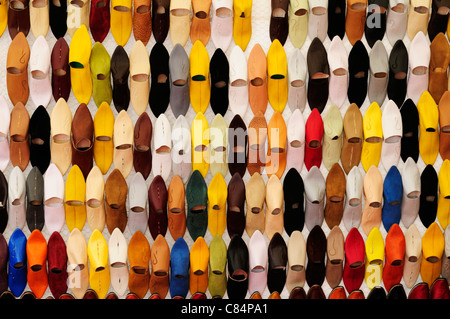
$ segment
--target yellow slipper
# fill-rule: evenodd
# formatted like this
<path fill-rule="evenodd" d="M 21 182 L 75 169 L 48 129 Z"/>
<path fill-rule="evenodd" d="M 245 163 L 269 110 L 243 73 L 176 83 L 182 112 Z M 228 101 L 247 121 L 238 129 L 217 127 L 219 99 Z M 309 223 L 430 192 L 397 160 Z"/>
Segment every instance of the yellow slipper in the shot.
<path fill-rule="evenodd" d="M 219 173 L 215 174 L 210 183 L 208 189 L 208 227 L 213 237 L 217 235 L 222 236 L 225 230 L 226 226 L 226 218 L 227 196 L 228 192 L 226 183 L 223 176 Z"/>
<path fill-rule="evenodd" d="M 50 119 L 51 121 L 51 160 L 59 169 L 62 175 L 66 173 L 72 163 L 72 153 L 71 134 L 72 114 L 70 108 L 67 103 L 63 98 L 59 98 L 52 111 Z"/>
<path fill-rule="evenodd" d="M 190 85 L 190 100 L 193 108 L 196 113 L 200 112 L 205 113 L 210 101 L 210 86 L 209 63 L 210 61 L 208 53 L 205 47 L 201 41 L 196 40 L 190 52 L 189 60 L 190 62 L 190 74 L 191 78 Z"/>
<path fill-rule="evenodd" d="M 252 26 L 251 22 L 252 4 L 252 0 L 243 0 L 241 1 L 233 1 L 233 10 L 234 14 L 233 23 L 233 37 L 236 44 L 244 51 L 245 51 L 250 40 L 252 35 Z"/>
<path fill-rule="evenodd" d="M 209 253 L 209 249 L 205 240 L 203 237 L 199 236 L 195 241 L 190 251 L 190 268 L 189 285 L 191 296 L 198 292 L 202 293 L 206 293 L 208 286 L 208 275 Z"/>
<path fill-rule="evenodd" d="M 272 43 L 267 54 L 268 74 L 268 96 L 269 102 L 274 110 L 282 113 L 286 105 L 288 98 L 287 62 L 287 57 L 283 46 L 277 38 Z"/>
<path fill-rule="evenodd" d="M 85 25 L 81 25 L 74 34 L 71 41 L 69 51 L 69 59 L 71 83 L 72 91 L 78 102 L 88 104 L 91 97 L 93 88 L 92 85 L 92 80 L 90 70 L 90 60 L 92 45 L 89 33 Z"/>
<path fill-rule="evenodd" d="M 381 233 L 378 227 L 374 227 L 369 234 L 366 241 L 365 246 L 366 255 L 365 270 L 365 281 L 367 285 L 370 289 L 380 285 L 382 280 L 383 263 L 384 259 L 384 241 Z"/>
<path fill-rule="evenodd" d="M 450 223 L 450 160 L 445 159 L 439 170 L 439 175 L 438 179 L 439 185 L 439 193 L 437 211 L 437 218 L 440 225 L 445 230 Z"/>
<path fill-rule="evenodd" d="M 439 150 L 439 112 L 438 107 L 432 96 L 428 91 L 424 91 L 417 103 L 417 108 L 419 116 L 419 152 L 426 165 L 435 163 Z"/>
<path fill-rule="evenodd" d="M 361 163 L 363 167 L 366 172 L 373 165 L 377 167 L 380 161 L 383 137 L 382 124 L 382 113 L 380 108 L 377 102 L 373 102 L 366 111 L 363 118 L 363 128 L 364 140 L 361 155 Z"/>
<path fill-rule="evenodd" d="M 6 28 L 8 20 L 7 18 L 8 16 L 8 1 L 4 0 L 0 2 L 0 36 L 3 34 Z"/>
<path fill-rule="evenodd" d="M 192 150 L 192 171 L 198 170 L 204 178 L 208 172 L 210 164 L 210 149 L 209 151 L 210 146 L 209 125 L 206 118 L 202 112 L 198 112 L 192 123 L 191 128 Z"/>
<path fill-rule="evenodd" d="M 99 299 L 103 299 L 105 298 L 110 286 L 110 273 L 108 261 L 108 248 L 107 241 L 99 230 L 95 229 L 92 233 L 89 239 L 87 248 L 89 261 L 89 279 L 90 287 L 96 292 Z"/>
<path fill-rule="evenodd" d="M 112 0 L 111 3 L 110 24 L 111 32 L 117 44 L 118 45 L 123 46 L 127 43 L 132 31 L 132 0 Z"/>
<path fill-rule="evenodd" d="M 431 288 L 431 284 L 440 276 L 441 270 L 441 259 L 443 254 L 445 243 L 445 239 L 442 231 L 439 225 L 434 221 L 426 230 L 422 237 L 422 260 L 420 269 L 420 273 L 422 280 L 428 284 Z"/>
<path fill-rule="evenodd" d="M 114 122 L 115 121 L 113 112 L 109 104 L 104 101 L 99 107 L 94 117 L 94 159 L 96 164 L 104 176 L 108 171 L 112 163 L 113 159 L 114 146 L 113 142 Z"/>
<path fill-rule="evenodd" d="M 78 165 L 74 165 L 70 170 L 67 177 L 65 187 L 65 213 L 66 223 L 70 232 L 75 228 L 82 230 L 85 224 L 87 215 L 86 210 L 85 200 L 86 190 L 86 185 L 83 173 L 82 172 Z"/>

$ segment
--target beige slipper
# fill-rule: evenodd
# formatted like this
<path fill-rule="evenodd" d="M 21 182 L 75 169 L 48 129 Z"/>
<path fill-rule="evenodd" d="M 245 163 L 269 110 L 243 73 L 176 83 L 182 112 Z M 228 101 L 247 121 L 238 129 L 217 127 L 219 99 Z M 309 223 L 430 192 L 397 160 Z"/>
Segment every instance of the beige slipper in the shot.
<path fill-rule="evenodd" d="M 130 97 L 133 108 L 139 117 L 146 109 L 149 103 L 149 99 L 150 87 L 149 83 L 150 71 L 150 65 L 149 54 L 142 41 L 138 40 L 132 48 L 129 55 L 130 65 Z"/>
<path fill-rule="evenodd" d="M 29 5 L 30 21 L 30 28 L 35 38 L 37 38 L 42 35 L 42 36 L 46 37 L 49 29 L 49 4 L 48 0 L 32 0 Z"/>
<path fill-rule="evenodd" d="M 265 202 L 266 186 L 264 180 L 261 175 L 257 172 L 255 172 L 248 181 L 246 185 L 246 204 L 247 208 L 246 219 L 246 232 L 250 238 L 257 229 L 262 233 L 264 233 L 265 227 Z"/>
<path fill-rule="evenodd" d="M 129 174 L 133 167 L 133 134 L 134 132 L 133 127 L 133 123 L 126 110 L 122 110 L 118 115 L 115 121 L 114 126 L 114 133 L 113 137 L 114 149 L 113 159 L 114 167 L 120 171 L 125 179 Z"/>
<path fill-rule="evenodd" d="M 184 47 L 188 40 L 190 35 L 190 20 L 191 4 L 191 0 L 171 0 L 170 3 L 170 26 L 169 30 L 171 41 L 174 47 L 178 43 Z"/>
<path fill-rule="evenodd" d="M 284 225 L 284 199 L 283 186 L 280 180 L 277 175 L 273 174 L 267 183 L 266 188 L 266 204 L 267 208 L 266 211 L 267 212 L 265 220 L 265 229 L 268 239 L 272 239 L 273 235 L 278 232 L 280 235 L 283 233 Z"/>
<path fill-rule="evenodd" d="M 93 166 L 86 179 L 86 202 L 87 222 L 92 232 L 97 229 L 101 232 L 103 231 L 105 224 L 105 214 L 104 193 L 104 189 L 105 183 L 102 172 L 98 166 Z"/>
<path fill-rule="evenodd" d="M 67 2 L 67 31 L 72 38 L 76 31 L 80 26 L 84 24 L 89 31 L 89 20 L 90 4 L 89 0 L 72 0 Z"/>
<path fill-rule="evenodd" d="M 72 122 L 72 114 L 70 108 L 67 103 L 63 98 L 59 98 L 52 111 L 50 119 L 51 121 L 51 161 L 57 166 L 63 176 L 67 172 L 72 162 L 71 128 Z"/>

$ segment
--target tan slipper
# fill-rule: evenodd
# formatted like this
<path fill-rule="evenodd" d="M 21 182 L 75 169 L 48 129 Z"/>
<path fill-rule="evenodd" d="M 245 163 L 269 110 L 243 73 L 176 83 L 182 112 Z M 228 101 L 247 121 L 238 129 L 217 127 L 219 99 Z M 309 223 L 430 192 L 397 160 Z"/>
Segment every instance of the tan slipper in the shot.
<path fill-rule="evenodd" d="M 87 177 L 86 182 L 86 204 L 87 222 L 92 232 L 97 229 L 101 232 L 103 231 L 105 224 L 105 214 L 104 191 L 105 183 L 102 172 L 98 166 L 94 166 L 91 170 Z"/>
<path fill-rule="evenodd" d="M 52 111 L 50 119 L 51 121 L 51 161 L 57 166 L 63 176 L 67 172 L 72 162 L 71 128 L 72 122 L 72 114 L 70 108 L 67 103 L 63 98 L 59 98 Z"/>
<path fill-rule="evenodd" d="M 114 136 L 113 134 L 114 150 L 113 159 L 114 167 L 120 171 L 125 179 L 129 174 L 133 167 L 133 134 L 134 132 L 133 127 L 133 123 L 130 117 L 126 111 L 122 110 L 118 115 L 115 121 L 114 126 Z"/>
<path fill-rule="evenodd" d="M 129 55 L 130 65 L 130 93 L 131 103 L 137 115 L 141 115 L 146 109 L 149 103 L 149 99 L 150 87 L 149 83 L 150 71 L 150 65 L 149 54 L 142 41 L 138 40 L 132 48 Z"/>

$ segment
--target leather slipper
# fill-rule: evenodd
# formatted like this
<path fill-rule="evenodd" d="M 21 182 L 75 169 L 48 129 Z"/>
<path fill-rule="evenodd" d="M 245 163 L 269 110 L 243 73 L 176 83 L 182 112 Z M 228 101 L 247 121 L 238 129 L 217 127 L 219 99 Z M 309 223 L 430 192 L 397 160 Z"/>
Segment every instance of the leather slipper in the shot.
<path fill-rule="evenodd" d="M 26 221 L 26 183 L 25 176 L 21 169 L 16 166 L 12 170 L 9 176 L 8 183 L 8 200 L 9 204 L 8 209 L 8 222 L 14 229 L 18 228 L 22 230 L 25 225 Z"/>
<path fill-rule="evenodd" d="M 10 158 L 12 166 L 18 166 L 23 171 L 27 168 L 30 158 L 29 133 L 29 125 L 30 117 L 28 112 L 24 105 L 19 101 L 14 107 L 11 112 L 10 125 L 9 131 L 10 137 Z"/>
<path fill-rule="evenodd" d="M 32 0 L 29 7 L 30 21 L 30 28 L 32 33 L 36 39 L 40 36 L 46 37 L 49 29 L 49 0 L 40 1 Z"/>
<path fill-rule="evenodd" d="M 142 41 L 138 40 L 133 46 L 129 54 L 130 70 L 130 98 L 133 108 L 138 116 L 142 114 L 146 109 L 149 102 L 150 82 L 150 65 L 149 54 Z"/>
<path fill-rule="evenodd" d="M 111 59 L 108 52 L 101 42 L 96 42 L 93 47 L 90 58 L 90 69 L 92 80 L 92 96 L 95 104 L 98 108 L 103 102 L 110 104 L 112 100 L 111 70 Z"/>
<path fill-rule="evenodd" d="M 133 167 L 133 123 L 130 117 L 126 111 L 122 110 L 118 115 L 114 123 L 113 143 L 114 145 L 113 160 L 114 168 L 118 170 L 126 178 L 129 174 Z"/>
<path fill-rule="evenodd" d="M 275 39 L 272 43 L 267 54 L 268 76 L 267 80 L 268 96 L 269 102 L 274 111 L 283 112 L 288 100 L 287 69 L 288 71 L 287 58 L 286 53 L 279 40 Z"/>
<path fill-rule="evenodd" d="M 143 112 L 139 117 L 135 124 L 134 131 L 134 138 L 133 161 L 133 166 L 136 172 L 141 174 L 146 181 L 150 173 L 152 166 L 152 161 L 151 142 L 153 130 L 151 121 L 149 116 L 147 112 Z"/>
<path fill-rule="evenodd" d="M 172 44 L 174 47 L 179 43 L 183 48 L 189 39 L 190 33 L 190 20 L 191 4 L 191 0 L 171 0 L 170 3 L 170 8 L 169 23 L 170 25 L 169 32 Z"/>
<path fill-rule="evenodd" d="M 93 120 L 90 112 L 86 104 L 80 104 L 75 113 L 72 120 L 72 165 L 77 165 L 82 172 L 85 179 L 93 165 L 94 128 Z"/>
<path fill-rule="evenodd" d="M 260 44 L 256 43 L 252 49 L 248 58 L 248 63 L 249 95 L 249 103 L 252 110 L 254 115 L 259 111 L 264 115 L 266 111 L 268 102 L 267 77 L 267 60 L 266 55 Z"/>
<path fill-rule="evenodd" d="M 52 89 L 50 77 L 51 51 L 44 36 L 39 36 L 33 44 L 30 54 L 30 60 L 29 64 L 31 76 L 29 80 L 30 96 L 36 108 L 41 105 L 47 107 L 52 96 Z"/>
<path fill-rule="evenodd" d="M 212 0 L 192 0 L 192 7 L 193 13 L 190 31 L 190 36 L 191 42 L 195 44 L 197 40 L 201 42 L 205 47 L 208 43 L 211 35 L 210 14 L 210 9 L 212 4 Z"/>
<path fill-rule="evenodd" d="M 117 112 L 119 112 L 123 109 L 128 110 L 130 99 L 129 77 L 130 73 L 130 63 L 128 55 L 124 48 L 121 46 L 117 46 L 113 53 L 111 57 L 111 64 L 112 86 L 112 98 L 114 106 Z"/>
<path fill-rule="evenodd" d="M 209 105 L 211 92 L 210 83 L 210 74 L 209 70 L 210 66 L 210 62 L 209 55 L 203 43 L 199 40 L 196 40 L 190 52 L 189 58 L 190 66 L 190 99 L 192 107 L 196 113 L 200 112 L 204 113 Z"/>
<path fill-rule="evenodd" d="M 233 36 L 233 19 L 232 15 L 233 9 L 233 1 L 230 0 L 224 1 L 213 0 L 211 9 L 212 13 L 211 24 L 211 39 L 216 49 L 220 48 L 224 52 L 226 52 L 232 40 Z"/>
<path fill-rule="evenodd" d="M 173 126 L 172 131 L 172 158 L 173 162 L 172 169 L 174 174 L 180 176 L 184 183 L 186 183 L 190 176 L 192 172 L 191 155 L 191 133 L 190 129 L 189 124 L 184 116 L 180 115 L 176 120 Z"/>
<path fill-rule="evenodd" d="M 90 5 L 87 0 L 75 0 L 71 1 L 67 4 L 67 30 L 70 36 L 73 37 L 77 30 L 83 25 L 89 30 L 89 15 Z"/>
<path fill-rule="evenodd" d="M 29 4 L 29 0 L 22 0 L 18 1 L 11 1 L 9 2 L 7 22 L 8 24 L 8 29 L 10 36 L 12 40 L 15 38 L 18 33 L 23 33 L 26 37 L 30 30 L 30 22 L 29 11 L 30 13 Z"/>
<path fill-rule="evenodd" d="M 211 122 L 210 133 L 211 146 L 210 151 L 210 170 L 213 177 L 219 172 L 223 177 L 226 177 L 228 171 L 227 154 L 227 143 L 228 125 L 227 123 L 221 114 L 217 114 Z"/>
<path fill-rule="evenodd" d="M 134 14 L 132 28 L 134 37 L 136 41 L 141 40 L 146 46 L 150 39 L 152 32 L 152 8 L 150 0 L 133 0 L 133 6 Z"/>
<path fill-rule="evenodd" d="M 137 231 L 146 232 L 148 223 L 148 188 L 145 180 L 141 173 L 137 172 L 133 177 L 130 182 L 129 186 L 128 199 L 130 210 L 128 218 L 128 226 L 130 230 L 133 234 Z"/>
<path fill-rule="evenodd" d="M 303 112 L 306 106 L 307 98 L 307 88 L 306 84 L 307 68 L 306 60 L 300 50 L 296 49 L 288 58 L 288 102 L 287 102 L 292 112 L 298 109 Z"/>
<path fill-rule="evenodd" d="M 209 171 L 210 161 L 209 159 L 210 155 L 210 147 L 209 126 L 208 122 L 206 118 L 202 112 L 198 112 L 191 125 L 192 153 L 192 171 L 199 171 L 204 178 Z"/>
<path fill-rule="evenodd" d="M 19 102 L 26 105 L 29 95 L 28 74 L 27 70 L 31 52 L 25 35 L 21 32 L 19 32 L 12 41 L 9 46 L 6 62 L 6 84 L 9 97 L 13 105 L 15 105 Z"/>
<path fill-rule="evenodd" d="M 63 98 L 59 98 L 51 113 L 50 119 L 51 121 L 51 160 L 60 170 L 61 174 L 65 175 L 72 163 L 71 127 L 72 121 L 72 113 L 66 101 Z"/>
<path fill-rule="evenodd" d="M 152 171 L 154 176 L 160 175 L 165 182 L 167 180 L 172 170 L 171 147 L 172 149 L 171 136 L 172 136 L 171 125 L 167 117 L 162 113 L 156 120 L 155 124 L 154 143 L 154 151 L 152 155 Z"/>
<path fill-rule="evenodd" d="M 163 43 L 168 35 L 170 19 L 169 15 L 170 5 L 170 0 L 152 0 L 152 30 L 156 43 Z"/>
<path fill-rule="evenodd" d="M 52 93 L 55 101 L 58 101 L 60 97 L 67 101 L 69 100 L 71 89 L 71 82 L 69 62 L 69 46 L 64 38 L 59 38 L 53 47 L 51 54 L 51 65 L 52 73 L 51 77 L 52 89 Z"/>
<path fill-rule="evenodd" d="M 68 173 L 65 185 L 65 193 L 64 197 L 65 203 L 65 218 L 67 226 L 70 232 L 76 229 L 83 229 L 87 218 L 86 211 L 86 205 L 85 201 L 86 191 L 86 184 L 85 179 L 82 172 L 78 166 L 74 164 L 71 168 Z"/>
<path fill-rule="evenodd" d="M 90 70 L 90 64 L 89 62 L 91 54 L 91 41 L 87 27 L 83 25 L 77 29 L 77 30 L 72 37 L 69 50 L 69 60 L 72 91 L 78 102 L 88 104 L 92 94 L 92 80 Z"/>
<path fill-rule="evenodd" d="M 49 233 L 60 232 L 65 223 L 64 196 L 64 181 L 63 176 L 56 165 L 52 163 L 49 166 L 44 176 L 44 212 L 45 226 Z"/>
<path fill-rule="evenodd" d="M 185 116 L 189 108 L 190 103 L 189 92 L 189 58 L 184 48 L 181 44 L 177 43 L 172 50 L 169 58 L 170 84 L 170 94 L 169 103 L 173 114 L 177 118 L 181 115 Z"/>
<path fill-rule="evenodd" d="M 118 45 L 123 46 L 127 43 L 130 37 L 132 30 L 132 0 L 111 0 L 111 12 L 110 14 L 111 18 L 110 27 L 113 37 Z"/>
<path fill-rule="evenodd" d="M 110 0 L 95 0 L 91 2 L 90 7 L 90 11 L 89 24 L 91 33 L 94 41 L 102 43 L 108 34 L 110 30 Z"/>
<path fill-rule="evenodd" d="M 96 164 L 104 176 L 108 172 L 110 168 L 113 161 L 113 152 L 114 147 L 113 143 L 114 123 L 114 115 L 110 106 L 104 101 L 99 107 L 95 114 L 93 122 L 94 128 L 94 137 L 93 154 L 94 160 Z"/>
<path fill-rule="evenodd" d="M 0 148 L 1 152 L 0 159 L 0 170 L 4 172 L 10 161 L 10 144 L 8 136 L 10 129 L 10 122 L 11 118 L 10 114 L 9 107 L 5 99 L 0 95 L 0 115 L 2 119 L 4 119 L 0 125 Z"/>
<path fill-rule="evenodd" d="M 106 223 L 107 228 L 110 234 L 114 231 L 115 228 L 119 228 L 123 233 L 128 222 L 127 221 L 128 217 L 126 207 L 128 190 L 128 186 L 126 181 L 123 175 L 118 169 L 114 169 L 107 178 L 105 183 Z"/>
<path fill-rule="evenodd" d="M 104 191 L 105 183 L 103 175 L 101 171 L 98 166 L 93 166 L 86 179 L 86 209 L 87 221 L 89 228 L 93 231 L 96 229 L 102 232 L 104 228 L 105 224 L 105 212 Z"/>
<path fill-rule="evenodd" d="M 236 44 L 244 51 L 245 51 L 250 40 L 252 35 L 252 25 L 251 21 L 252 9 L 252 0 L 243 0 L 245 1 L 235 2 L 233 0 L 233 38 Z"/>
<path fill-rule="evenodd" d="M 248 108 L 248 103 L 249 99 L 248 94 L 249 94 L 248 83 L 247 60 L 243 51 L 239 46 L 235 46 L 232 50 L 230 55 L 229 62 L 229 106 L 234 114 L 238 114 L 243 118 Z"/>

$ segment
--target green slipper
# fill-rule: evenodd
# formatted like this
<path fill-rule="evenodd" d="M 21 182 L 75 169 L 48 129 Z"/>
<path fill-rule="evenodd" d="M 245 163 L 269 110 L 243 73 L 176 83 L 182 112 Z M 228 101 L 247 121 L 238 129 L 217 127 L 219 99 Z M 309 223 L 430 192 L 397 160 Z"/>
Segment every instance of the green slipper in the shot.
<path fill-rule="evenodd" d="M 93 47 L 91 54 L 90 61 L 90 65 L 93 88 L 93 99 L 98 108 L 104 101 L 111 105 L 112 97 L 111 73 L 110 69 L 111 59 L 109 54 L 105 48 L 100 42 L 96 42 Z"/>
<path fill-rule="evenodd" d="M 192 239 L 195 241 L 199 236 L 204 236 L 206 232 L 208 224 L 207 201 L 207 185 L 200 171 L 195 170 L 192 174 L 186 186 L 186 199 L 188 207 L 186 222 L 186 226 Z"/>
<path fill-rule="evenodd" d="M 223 239 L 221 235 L 217 235 L 211 240 L 209 248 L 210 253 L 209 264 L 209 279 L 208 288 L 213 299 L 214 298 L 222 298 L 226 291 L 227 287 L 226 267 L 227 261 L 227 248 L 226 244 Z"/>

